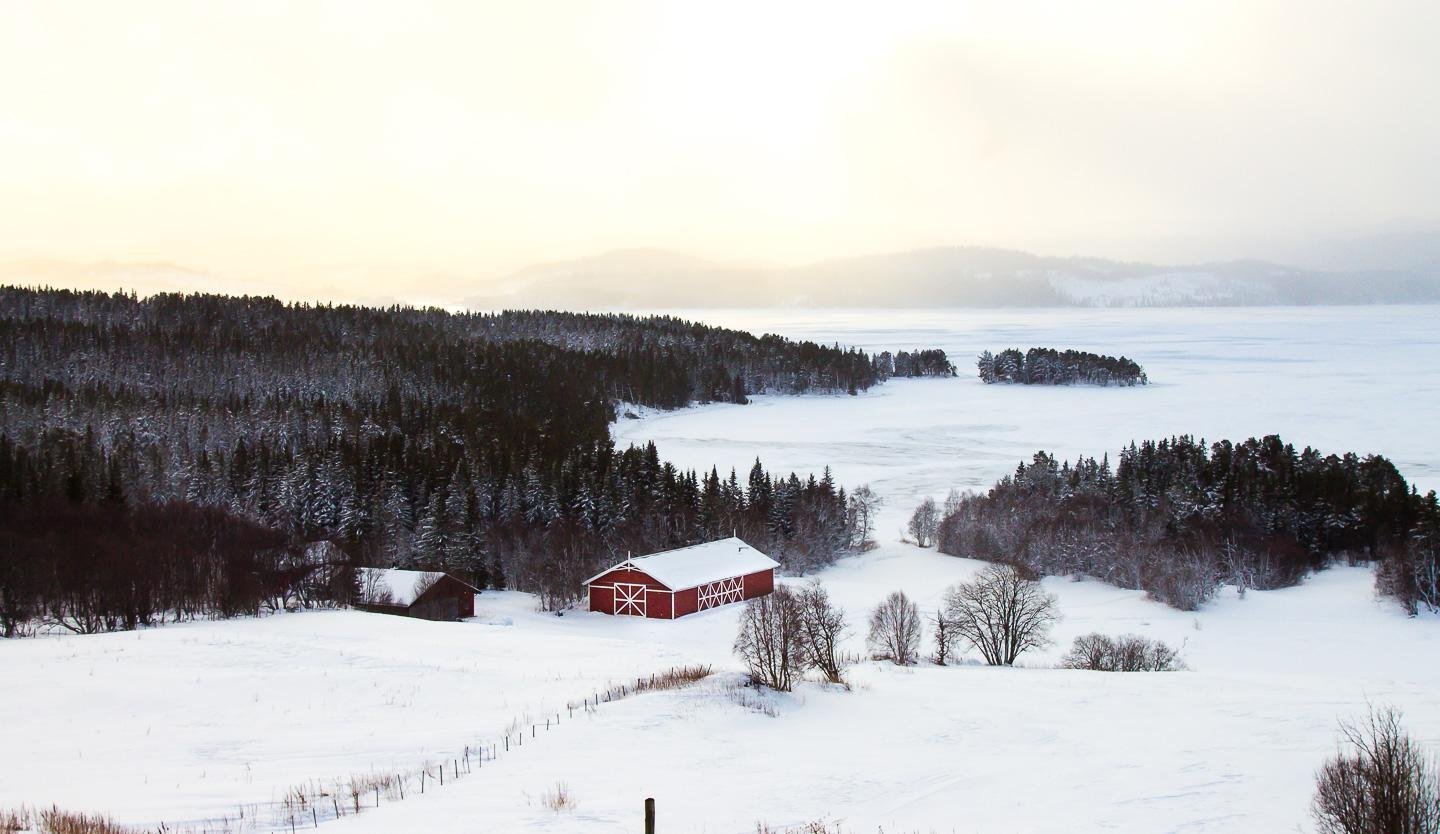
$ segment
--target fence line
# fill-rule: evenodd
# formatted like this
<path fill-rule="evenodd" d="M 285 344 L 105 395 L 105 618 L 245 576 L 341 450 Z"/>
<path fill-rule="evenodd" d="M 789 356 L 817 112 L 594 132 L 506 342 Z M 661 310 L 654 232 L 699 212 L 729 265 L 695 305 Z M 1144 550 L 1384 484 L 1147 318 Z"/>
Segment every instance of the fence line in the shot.
<path fill-rule="evenodd" d="M 573 720 L 577 709 L 583 715 L 597 713 L 599 706 L 646 692 L 674 688 L 701 680 L 713 673 L 710 666 L 686 666 L 635 678 L 634 683 L 625 683 L 594 690 L 580 699 L 566 701 L 563 708 L 540 719 L 525 716 L 512 722 L 501 738 L 477 739 L 437 763 L 428 761 L 416 770 L 351 775 L 346 779 L 314 780 L 288 789 L 282 799 L 239 805 L 235 815 L 207 818 L 174 824 L 159 823 L 153 830 L 159 834 L 238 834 L 244 832 L 275 834 L 318 828 L 320 824 L 363 813 L 387 802 L 394 802 L 451 784 L 483 771 L 506 753 L 526 746 L 525 723 L 530 723 L 529 743 L 537 741 L 542 730 L 548 732 L 566 720 Z"/>

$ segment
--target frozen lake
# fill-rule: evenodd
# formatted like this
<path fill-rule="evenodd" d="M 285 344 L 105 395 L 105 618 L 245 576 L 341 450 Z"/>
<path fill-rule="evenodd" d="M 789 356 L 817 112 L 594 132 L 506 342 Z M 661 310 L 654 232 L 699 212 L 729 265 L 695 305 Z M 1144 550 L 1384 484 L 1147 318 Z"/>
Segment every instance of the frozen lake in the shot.
<path fill-rule="evenodd" d="M 925 494 L 941 497 L 952 487 L 982 490 L 1040 449 L 1066 457 L 1111 455 L 1128 442 L 1188 433 L 1212 440 L 1279 434 L 1297 446 L 1312 445 L 1324 451 L 1385 454 L 1421 491 L 1440 488 L 1440 307 L 1405 307 L 1076 310 L 692 310 L 676 314 L 714 324 L 878 351 L 941 346 L 961 373 L 955 380 L 892 380 L 859 396 L 760 397 L 750 406 L 714 405 L 620 422 L 614 431 L 619 442 L 656 441 L 662 457 L 686 467 L 746 470 L 757 455 L 771 469 L 818 472 L 828 464 L 847 487 L 868 481 L 887 501 L 886 523 L 903 516 Z M 981 384 L 975 374 L 974 358 L 980 351 L 1035 347 L 1071 348 L 1131 357 L 1144 365 L 1153 384 L 1134 388 L 1050 387 Z"/>

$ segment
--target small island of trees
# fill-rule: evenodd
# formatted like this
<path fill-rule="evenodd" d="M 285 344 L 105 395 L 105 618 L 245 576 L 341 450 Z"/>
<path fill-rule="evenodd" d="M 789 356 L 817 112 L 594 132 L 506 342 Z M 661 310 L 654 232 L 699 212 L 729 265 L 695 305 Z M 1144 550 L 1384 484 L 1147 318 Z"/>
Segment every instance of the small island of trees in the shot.
<path fill-rule="evenodd" d="M 1059 351 L 1048 348 L 1032 348 L 1023 352 L 1012 347 L 994 355 L 988 350 L 981 353 L 976 361 L 981 380 L 986 383 L 1010 383 L 1044 385 L 1068 385 L 1077 384 L 1131 386 L 1148 384 L 1148 377 L 1139 364 L 1125 357 L 1115 357 L 1074 350 Z"/>

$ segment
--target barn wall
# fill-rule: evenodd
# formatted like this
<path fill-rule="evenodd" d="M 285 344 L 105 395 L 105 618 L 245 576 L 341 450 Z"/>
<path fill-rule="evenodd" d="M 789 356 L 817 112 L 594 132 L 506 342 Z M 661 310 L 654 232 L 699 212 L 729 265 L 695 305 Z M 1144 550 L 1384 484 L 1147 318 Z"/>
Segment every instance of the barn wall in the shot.
<path fill-rule="evenodd" d="M 453 620 L 474 616 L 474 592 L 471 587 L 453 577 L 446 575 L 428 589 L 410 606 L 409 615 L 415 617 L 434 620 Z"/>
<path fill-rule="evenodd" d="M 405 606 L 357 602 L 353 606 L 354 609 L 370 613 L 378 613 L 402 616 L 406 616 L 408 612 Z"/>
<path fill-rule="evenodd" d="M 745 575 L 743 579 L 743 596 L 746 600 L 770 594 L 774 589 L 774 570 L 770 569 Z"/>
<path fill-rule="evenodd" d="M 678 617 L 694 613 L 698 610 L 698 589 L 693 588 L 678 592 L 675 595 L 675 615 Z"/>
<path fill-rule="evenodd" d="M 591 611 L 596 611 L 607 614 L 613 614 L 614 591 L 612 587 L 606 587 L 591 585 L 589 589 L 589 607 Z"/>
<path fill-rule="evenodd" d="M 646 617 L 654 619 L 671 619 L 671 593 L 667 591 L 647 590 L 646 595 Z"/>
<path fill-rule="evenodd" d="M 420 619 L 436 621 L 453 621 L 459 619 L 460 613 L 459 599 L 454 596 L 435 594 L 426 594 L 410 606 L 407 611 L 408 616 Z"/>

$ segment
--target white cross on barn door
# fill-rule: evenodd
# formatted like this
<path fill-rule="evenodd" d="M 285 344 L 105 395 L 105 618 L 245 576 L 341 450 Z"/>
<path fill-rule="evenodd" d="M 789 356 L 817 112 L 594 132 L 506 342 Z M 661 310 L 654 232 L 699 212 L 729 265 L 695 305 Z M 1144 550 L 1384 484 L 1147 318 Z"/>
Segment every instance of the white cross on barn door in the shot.
<path fill-rule="evenodd" d="M 730 603 L 743 601 L 743 577 L 734 577 L 701 586 L 698 593 L 698 609 L 702 610 Z"/>
<path fill-rule="evenodd" d="M 642 584 L 616 583 L 614 587 L 615 591 L 615 614 L 620 615 L 646 616 L 646 586 Z"/>

